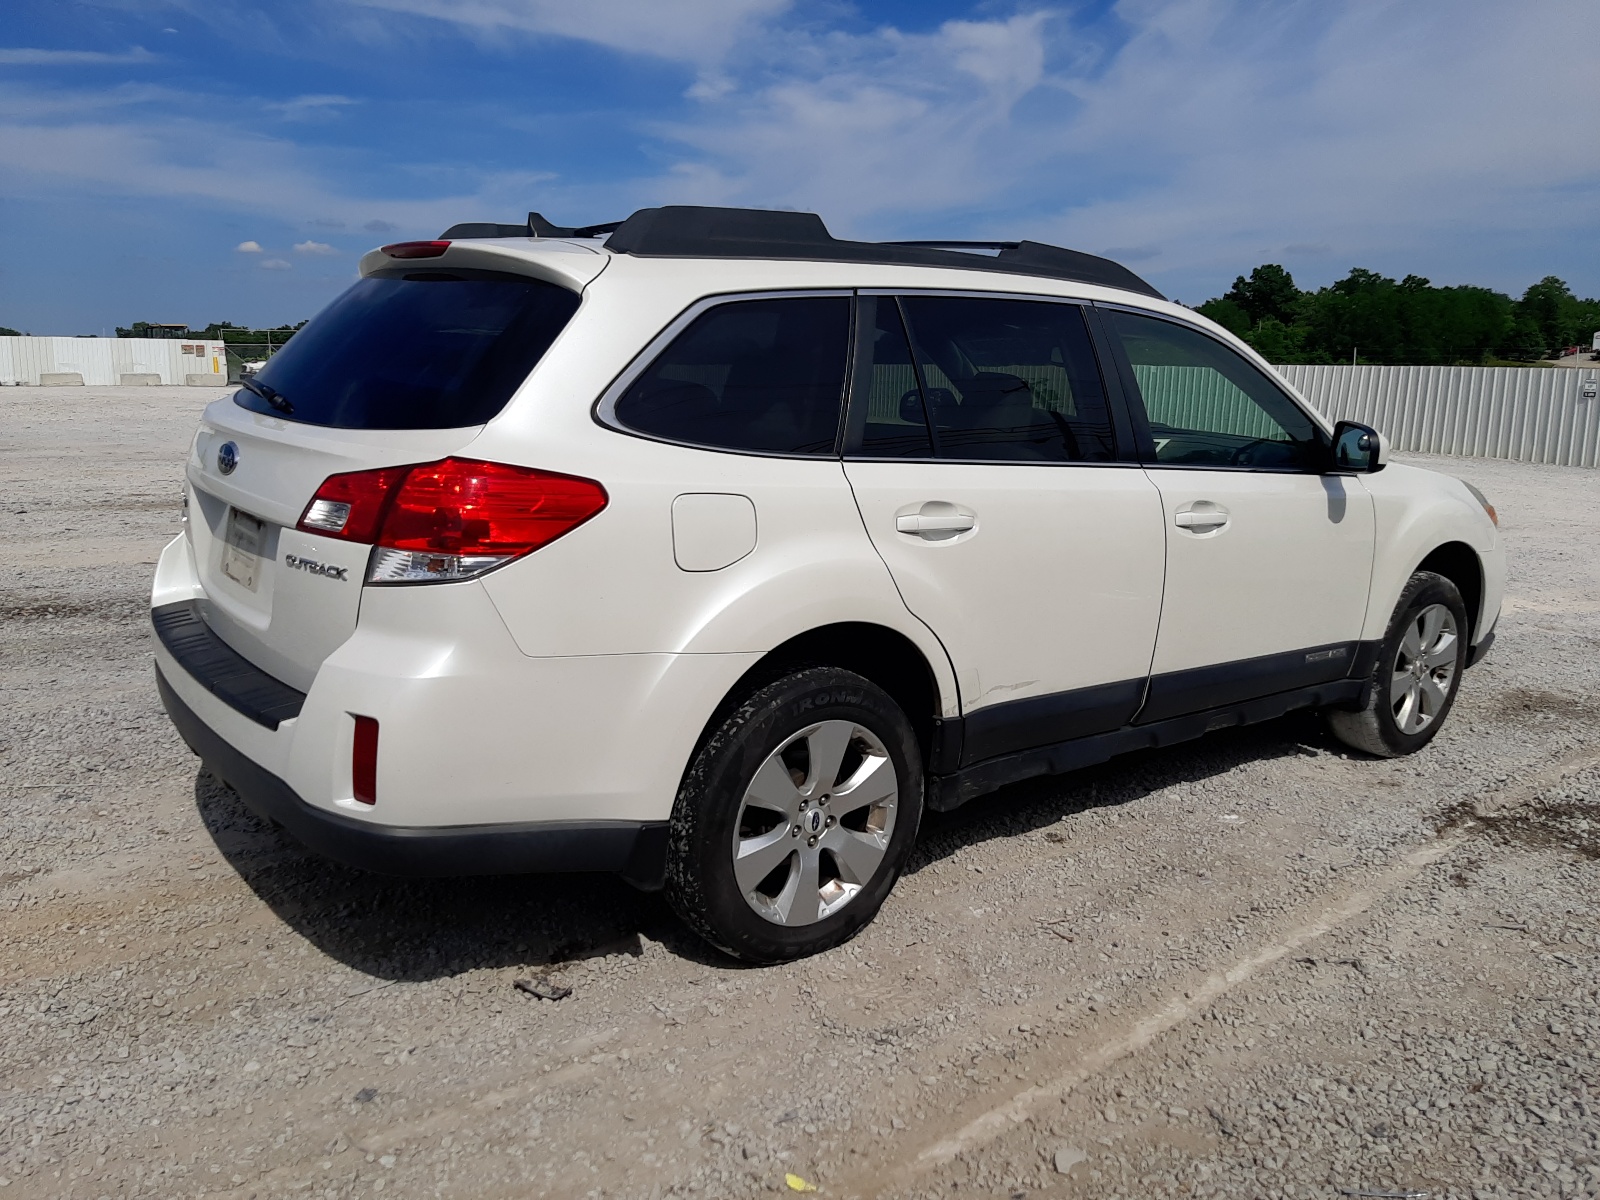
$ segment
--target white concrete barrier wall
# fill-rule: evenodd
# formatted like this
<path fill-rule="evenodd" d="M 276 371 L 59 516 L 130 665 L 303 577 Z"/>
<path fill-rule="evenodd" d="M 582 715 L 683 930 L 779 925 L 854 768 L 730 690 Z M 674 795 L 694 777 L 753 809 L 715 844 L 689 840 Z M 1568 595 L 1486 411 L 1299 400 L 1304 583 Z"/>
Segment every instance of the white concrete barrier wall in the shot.
<path fill-rule="evenodd" d="M 227 367 L 223 342 L 200 340 L 0 336 L 0 385 L 40 385 L 42 375 L 78 373 L 87 386 L 118 385 L 123 375 L 156 375 L 160 384 L 183 385 L 191 374 L 214 376 L 225 382 Z"/>
<path fill-rule="evenodd" d="M 1330 420 L 1348 419 L 1368 424 L 1386 435 L 1396 450 L 1591 467 L 1600 466 L 1600 394 L 1600 365 L 1593 368 L 1565 369 L 1468 367 L 1283 365 L 1276 370 Z"/>

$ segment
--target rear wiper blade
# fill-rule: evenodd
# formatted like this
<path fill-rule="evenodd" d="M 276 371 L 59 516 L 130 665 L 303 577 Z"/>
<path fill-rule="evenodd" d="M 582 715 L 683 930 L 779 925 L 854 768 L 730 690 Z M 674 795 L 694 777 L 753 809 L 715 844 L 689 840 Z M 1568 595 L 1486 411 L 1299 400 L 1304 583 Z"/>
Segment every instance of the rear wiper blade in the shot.
<path fill-rule="evenodd" d="M 248 376 L 241 376 L 240 385 L 265 400 L 275 409 L 288 415 L 293 413 L 294 409 L 292 403 L 269 385 L 256 380 Z"/>

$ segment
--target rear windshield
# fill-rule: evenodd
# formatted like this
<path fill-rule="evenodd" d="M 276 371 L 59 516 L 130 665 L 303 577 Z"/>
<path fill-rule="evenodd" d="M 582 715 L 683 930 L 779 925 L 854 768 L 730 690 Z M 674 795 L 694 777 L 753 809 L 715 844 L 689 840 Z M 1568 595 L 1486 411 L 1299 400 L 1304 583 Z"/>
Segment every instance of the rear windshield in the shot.
<path fill-rule="evenodd" d="M 241 388 L 234 401 L 249 410 L 314 425 L 358 429 L 431 429 L 479 425 L 496 416 L 576 311 L 580 296 L 564 287 L 531 278 L 490 272 L 409 270 L 378 273 L 360 280 L 312 320 L 253 377 L 259 392 Z"/>

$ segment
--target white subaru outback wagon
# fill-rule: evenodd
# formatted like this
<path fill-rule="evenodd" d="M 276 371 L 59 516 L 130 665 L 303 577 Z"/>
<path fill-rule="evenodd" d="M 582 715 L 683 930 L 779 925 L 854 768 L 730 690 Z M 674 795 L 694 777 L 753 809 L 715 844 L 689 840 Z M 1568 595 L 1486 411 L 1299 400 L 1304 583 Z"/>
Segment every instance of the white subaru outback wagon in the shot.
<path fill-rule="evenodd" d="M 366 254 L 359 279 L 233 395 L 207 407 L 187 462 L 187 526 L 161 554 L 151 598 L 159 695 L 188 745 L 254 809 L 329 858 L 397 875 L 609 871 L 667 895 L 689 925 L 729 953 L 757 962 L 787 960 L 841 943 L 873 917 L 907 860 L 924 808 L 947 809 L 1006 784 L 1314 706 L 1344 742 L 1377 756 L 1422 748 L 1446 720 L 1464 670 L 1487 651 L 1501 603 L 1505 567 L 1492 507 L 1459 480 L 1386 461 L 1384 440 L 1363 425 L 1330 426 L 1245 345 L 1109 260 L 1036 243 L 867 243 L 834 239 L 814 214 L 663 206 L 610 226 L 470 225 Z"/>

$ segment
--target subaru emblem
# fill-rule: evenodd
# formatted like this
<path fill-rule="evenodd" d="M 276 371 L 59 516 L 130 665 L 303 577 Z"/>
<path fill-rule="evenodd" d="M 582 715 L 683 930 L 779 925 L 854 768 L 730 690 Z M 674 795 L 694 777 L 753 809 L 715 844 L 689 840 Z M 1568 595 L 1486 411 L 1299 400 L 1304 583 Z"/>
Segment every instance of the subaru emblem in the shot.
<path fill-rule="evenodd" d="M 231 475 L 238 465 L 238 447 L 233 441 L 226 441 L 219 447 L 216 460 L 219 472 L 223 475 Z"/>

